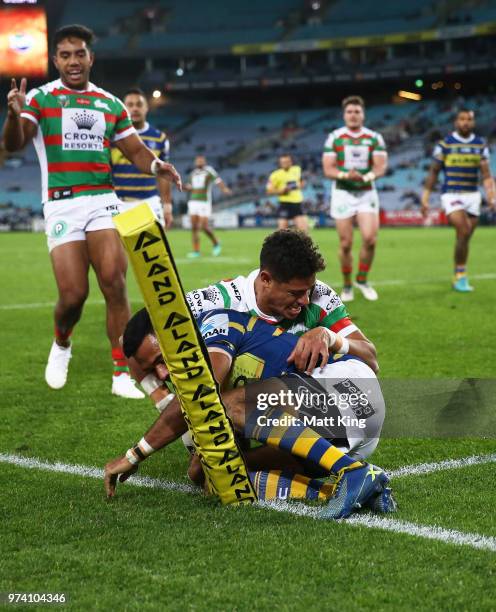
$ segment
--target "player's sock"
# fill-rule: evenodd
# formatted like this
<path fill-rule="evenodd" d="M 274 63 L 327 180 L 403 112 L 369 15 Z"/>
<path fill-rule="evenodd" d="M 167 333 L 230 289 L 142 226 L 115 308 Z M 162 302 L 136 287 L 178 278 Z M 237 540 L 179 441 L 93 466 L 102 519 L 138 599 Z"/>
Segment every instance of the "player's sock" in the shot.
<path fill-rule="evenodd" d="M 458 264 L 455 268 L 455 279 L 458 280 L 458 279 L 466 276 L 466 266 L 458 266 Z"/>
<path fill-rule="evenodd" d="M 301 420 L 278 408 L 273 408 L 264 412 L 263 424 L 259 424 L 259 414 L 251 413 L 246 422 L 245 429 L 245 436 L 262 442 L 269 446 L 277 448 L 309 461 L 332 474 L 337 475 L 343 470 L 352 469 L 363 466 L 363 462 L 354 460 L 334 446 L 326 439 L 309 427 L 305 426 Z M 285 422 L 287 419 L 291 425 L 271 425 L 272 422 L 277 423 Z"/>
<path fill-rule="evenodd" d="M 356 278 L 356 282 L 364 284 L 367 283 L 367 279 L 368 273 L 370 269 L 370 265 L 360 260 L 359 265 L 359 269 Z"/>
<path fill-rule="evenodd" d="M 352 286 L 352 281 L 351 277 L 352 273 L 352 268 L 347 266 L 342 266 L 341 271 L 342 269 L 343 281 L 343 287 L 346 288 L 351 288 Z"/>
<path fill-rule="evenodd" d="M 129 368 L 125 356 L 123 352 L 120 348 L 113 348 L 112 351 L 112 358 L 114 367 L 113 374 L 116 377 L 122 374 L 129 374 Z"/>
<path fill-rule="evenodd" d="M 306 476 L 286 471 L 281 471 L 273 470 L 271 471 L 250 471 L 249 474 L 250 479 L 255 489 L 259 500 L 278 500 L 295 499 L 318 500 L 328 500 L 335 492 L 336 486 L 316 479 L 312 479 Z"/>
<path fill-rule="evenodd" d="M 72 334 L 73 329 L 71 328 L 68 330 L 64 332 L 59 329 L 57 325 L 55 325 L 55 337 L 58 344 L 62 346 L 67 346 L 69 343 L 71 334 Z"/>

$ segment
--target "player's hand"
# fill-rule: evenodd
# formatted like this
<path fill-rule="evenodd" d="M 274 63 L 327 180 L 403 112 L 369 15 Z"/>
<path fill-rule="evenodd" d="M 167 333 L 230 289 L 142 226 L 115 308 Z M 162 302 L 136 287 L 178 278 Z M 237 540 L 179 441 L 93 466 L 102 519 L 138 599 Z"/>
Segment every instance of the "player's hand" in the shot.
<path fill-rule="evenodd" d="M 179 191 L 182 191 L 182 182 L 181 177 L 173 165 L 166 162 L 161 162 L 157 167 L 157 176 L 169 180 L 175 184 Z"/>
<path fill-rule="evenodd" d="M 360 181 L 363 182 L 363 175 L 355 169 L 351 169 L 348 173 L 348 180 L 356 181 Z"/>
<path fill-rule="evenodd" d="M 19 117 L 24 106 L 26 98 L 26 93 L 27 81 L 25 77 L 21 79 L 19 88 L 18 89 L 16 79 L 12 78 L 11 81 L 11 88 L 7 96 L 7 106 L 9 114 Z"/>
<path fill-rule="evenodd" d="M 124 455 L 113 460 L 107 463 L 104 470 L 104 483 L 108 499 L 115 496 L 116 485 L 118 476 L 120 475 L 119 482 L 124 482 L 133 474 L 138 470 L 138 464 L 131 464 Z"/>
<path fill-rule="evenodd" d="M 320 357 L 322 367 L 327 364 L 329 356 L 329 335 L 321 326 L 308 331 L 300 337 L 297 344 L 292 352 L 287 359 L 288 363 L 293 363 L 298 370 L 303 371 L 309 374 L 315 369 L 316 365 Z"/>

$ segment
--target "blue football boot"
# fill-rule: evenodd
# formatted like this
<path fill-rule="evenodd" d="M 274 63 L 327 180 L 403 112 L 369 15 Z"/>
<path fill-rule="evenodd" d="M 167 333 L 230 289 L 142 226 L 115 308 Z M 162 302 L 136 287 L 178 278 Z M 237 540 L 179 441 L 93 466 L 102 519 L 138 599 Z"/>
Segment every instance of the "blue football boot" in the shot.
<path fill-rule="evenodd" d="M 329 500 L 326 507 L 322 511 L 319 516 L 325 519 L 339 519 L 349 517 L 354 510 L 359 509 L 375 494 L 381 493 L 390 480 L 382 469 L 366 462 L 364 466 L 351 470 L 346 470 L 341 474 L 336 487 L 336 492 Z"/>

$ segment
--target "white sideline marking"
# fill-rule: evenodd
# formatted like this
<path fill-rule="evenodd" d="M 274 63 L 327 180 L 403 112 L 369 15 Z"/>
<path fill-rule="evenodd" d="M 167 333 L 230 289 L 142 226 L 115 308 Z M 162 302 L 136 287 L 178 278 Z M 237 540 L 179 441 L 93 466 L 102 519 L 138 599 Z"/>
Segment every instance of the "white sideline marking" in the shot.
<path fill-rule="evenodd" d="M 67 464 L 59 462 L 53 463 L 43 461 L 36 458 L 29 458 L 11 454 L 0 453 L 0 463 L 6 463 L 30 469 L 39 469 L 47 471 L 70 474 L 75 475 L 103 480 L 104 471 L 101 469 L 93 467 L 75 464 Z M 127 482 L 137 487 L 154 488 L 176 491 L 187 493 L 198 493 L 198 489 L 191 485 L 135 475 Z"/>
<path fill-rule="evenodd" d="M 469 466 L 496 462 L 496 454 L 488 454 L 490 455 L 472 456 L 459 459 L 452 459 L 439 462 L 418 464 L 416 465 L 405 466 L 396 470 L 392 470 L 387 472 L 391 478 L 395 478 L 405 476 L 427 474 L 443 470 L 461 468 Z"/>
<path fill-rule="evenodd" d="M 435 526 L 426 526 L 400 520 L 380 517 L 376 515 L 352 516 L 346 520 L 346 524 L 354 525 L 400 533 L 440 541 L 444 543 L 469 546 L 473 548 L 496 552 L 496 538 L 473 533 L 466 533 Z M 71 474 L 103 480 L 103 470 L 98 468 L 80 465 L 66 464 L 60 462 L 50 463 L 34 458 L 28 458 L 11 454 L 0 453 L 0 463 L 6 463 L 30 469 L 40 469 L 48 471 Z M 492 462 L 496 462 L 496 454 L 481 456 L 473 456 L 461 459 L 407 466 L 388 473 L 395 478 L 405 476 L 430 473 L 442 470 L 455 469 Z M 135 475 L 126 482 L 131 485 L 142 487 L 176 491 L 187 493 L 199 493 L 199 489 L 190 485 L 176 482 Z M 321 509 L 298 502 L 268 501 L 259 501 L 258 505 L 263 508 L 318 519 Z"/>
<path fill-rule="evenodd" d="M 420 279 L 414 280 L 394 279 L 372 282 L 374 286 L 420 285 L 437 283 L 445 281 L 449 282 L 449 276 L 436 279 Z M 0 304 L 0 310 L 10 310 L 33 309 L 51 307 L 55 306 L 55 301 L 50 302 L 27 303 L 19 304 Z M 496 273 L 485 273 L 483 274 L 471 274 L 469 279 L 480 280 L 492 280 L 496 279 Z M 203 262 L 210 263 L 231 263 L 233 259 L 217 257 L 205 257 Z M 175 261 L 182 264 L 201 263 L 201 258 L 191 260 L 178 258 Z M 105 304 L 104 300 L 88 300 L 84 305 L 96 305 Z M 137 299 L 130 299 L 130 302 L 137 303 L 143 300 Z M 212 279 L 203 279 L 201 282 L 210 283 Z M 341 281 L 335 284 L 339 286 Z M 245 260 L 248 263 L 252 260 Z"/>

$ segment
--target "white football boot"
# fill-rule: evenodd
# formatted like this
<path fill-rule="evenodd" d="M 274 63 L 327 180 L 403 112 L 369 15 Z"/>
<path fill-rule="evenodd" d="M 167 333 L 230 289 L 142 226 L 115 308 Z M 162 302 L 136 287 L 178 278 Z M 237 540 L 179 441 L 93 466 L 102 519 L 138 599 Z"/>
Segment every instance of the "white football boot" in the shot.
<path fill-rule="evenodd" d="M 128 373 L 122 373 L 118 376 L 112 376 L 112 394 L 129 399 L 143 399 L 146 395 L 137 388 L 135 382 Z"/>
<path fill-rule="evenodd" d="M 54 389 L 60 389 L 66 384 L 69 364 L 72 354 L 72 344 L 68 348 L 59 346 L 55 340 L 52 345 L 45 371 L 45 379 L 48 386 Z"/>
<path fill-rule="evenodd" d="M 343 287 L 342 291 L 340 295 L 342 302 L 350 302 L 354 300 L 354 296 L 353 287 Z"/>
<path fill-rule="evenodd" d="M 378 295 L 375 289 L 367 283 L 354 282 L 354 286 L 358 288 L 366 299 L 370 301 L 375 301 L 378 299 Z"/>

